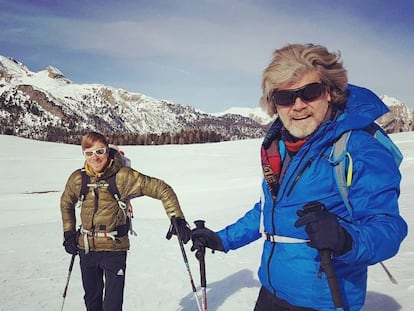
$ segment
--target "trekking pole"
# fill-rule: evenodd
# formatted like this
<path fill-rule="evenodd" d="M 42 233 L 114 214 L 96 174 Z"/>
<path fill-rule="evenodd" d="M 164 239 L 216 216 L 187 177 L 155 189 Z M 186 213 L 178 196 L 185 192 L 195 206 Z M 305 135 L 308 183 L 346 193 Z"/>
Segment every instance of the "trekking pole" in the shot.
<path fill-rule="evenodd" d="M 74 262 L 76 255 L 77 254 L 73 254 L 71 258 L 70 264 L 69 267 L 67 279 L 63 294 L 63 298 L 61 310 L 63 311 L 65 300 L 68 288 L 71 275 L 71 273 L 73 268 Z"/>
<path fill-rule="evenodd" d="M 200 272 L 200 279 L 201 285 L 202 299 L 203 311 L 207 311 L 207 304 L 206 285 L 206 281 L 205 260 L 205 248 L 204 248 L 197 250 L 196 254 L 195 254 L 197 259 L 199 260 Z M 198 220 L 194 222 L 196 226 L 196 228 L 205 228 L 203 220 Z"/>
<path fill-rule="evenodd" d="M 380 262 L 381 265 L 387 275 L 392 283 L 394 284 L 398 284 L 397 280 L 396 280 L 387 268 L 383 262 Z"/>
<path fill-rule="evenodd" d="M 335 308 L 339 311 L 343 311 L 343 304 L 341 295 L 337 279 L 335 273 L 331 258 L 331 251 L 327 249 L 318 251 L 320 255 L 321 261 L 321 269 L 325 272 L 328 282 Z"/>
<path fill-rule="evenodd" d="M 331 250 L 327 249 L 322 249 L 324 250 L 319 250 L 320 260 L 320 265 L 326 276 L 334 305 L 337 311 L 344 311 L 342 298 L 337 280 L 332 262 L 331 254 Z M 305 205 L 303 209 L 304 213 L 309 213 L 313 212 L 326 210 L 324 205 L 319 202 L 310 202 Z"/>
<path fill-rule="evenodd" d="M 177 237 L 181 251 L 184 262 L 187 270 L 192 288 L 193 293 L 197 304 L 198 310 L 201 311 L 201 308 L 198 295 L 197 294 L 197 290 L 195 286 L 191 271 L 189 265 L 187 256 L 184 247 L 183 243 L 179 234 L 177 221 L 175 215 L 172 215 L 171 219 L 173 226 L 174 226 Z"/>

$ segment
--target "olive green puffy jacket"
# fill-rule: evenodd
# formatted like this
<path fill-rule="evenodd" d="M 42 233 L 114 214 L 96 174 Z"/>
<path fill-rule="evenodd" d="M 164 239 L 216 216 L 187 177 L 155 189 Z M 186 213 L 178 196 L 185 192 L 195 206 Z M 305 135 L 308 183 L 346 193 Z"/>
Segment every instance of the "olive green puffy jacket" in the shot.
<path fill-rule="evenodd" d="M 168 217 L 170 218 L 174 213 L 177 218 L 184 218 L 176 195 L 172 188 L 162 180 L 144 175 L 129 167 L 122 166 L 120 154 L 116 153 L 111 164 L 105 171 L 101 177 L 90 176 L 90 184 L 105 184 L 105 179 L 112 175 L 116 174 L 115 182 L 122 199 L 130 199 L 142 196 L 148 196 L 155 199 L 161 200 Z M 102 233 L 114 231 L 118 226 L 125 225 L 126 221 L 126 217 L 106 185 L 101 187 L 90 187 L 88 192 L 82 204 L 80 214 L 82 228 L 91 232 L 102 232 Z M 61 203 L 60 205 L 64 232 L 77 229 L 75 213 L 75 206 L 78 202 L 82 184 L 82 174 L 80 168 L 71 174 L 66 184 L 65 189 L 61 197 Z M 106 237 L 88 236 L 89 251 L 120 251 L 129 249 L 129 241 L 128 234 L 114 239 Z M 81 234 L 78 241 L 80 249 L 85 249 L 84 239 L 84 235 Z"/>

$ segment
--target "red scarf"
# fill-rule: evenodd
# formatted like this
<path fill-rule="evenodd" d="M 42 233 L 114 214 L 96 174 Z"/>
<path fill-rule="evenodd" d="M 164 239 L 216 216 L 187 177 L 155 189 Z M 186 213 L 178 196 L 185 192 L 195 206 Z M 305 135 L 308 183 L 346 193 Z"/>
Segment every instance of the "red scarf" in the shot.
<path fill-rule="evenodd" d="M 295 142 L 291 142 L 287 141 L 284 142 L 288 151 L 295 153 L 297 153 L 302 146 L 303 146 L 306 141 L 306 139 L 302 139 Z"/>
<path fill-rule="evenodd" d="M 280 183 L 279 178 L 280 178 L 282 162 L 279 150 L 278 141 L 274 140 L 270 145 L 268 149 L 265 149 L 263 145 L 261 148 L 261 158 L 264 177 L 271 191 L 273 197 L 276 198 L 279 189 Z M 295 142 L 284 141 L 287 150 L 293 153 L 297 153 L 307 140 L 303 139 Z"/>

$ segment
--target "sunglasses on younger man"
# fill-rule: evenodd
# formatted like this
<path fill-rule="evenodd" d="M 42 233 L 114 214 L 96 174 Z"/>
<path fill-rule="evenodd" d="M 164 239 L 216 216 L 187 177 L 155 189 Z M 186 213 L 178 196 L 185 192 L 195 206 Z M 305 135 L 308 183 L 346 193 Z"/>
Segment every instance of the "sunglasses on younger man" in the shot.
<path fill-rule="evenodd" d="M 91 151 L 83 151 L 84 156 L 88 157 L 92 157 L 94 154 L 100 157 L 102 156 L 106 153 L 106 149 L 108 148 L 104 147 L 102 148 L 101 148 Z"/>
<path fill-rule="evenodd" d="M 293 105 L 298 97 L 305 102 L 310 102 L 315 100 L 319 98 L 324 93 L 325 89 L 325 85 L 322 83 L 311 83 L 297 89 L 287 90 L 283 90 L 279 91 L 277 90 L 273 90 L 269 97 L 270 102 L 274 105 L 285 106 L 289 106 Z"/>

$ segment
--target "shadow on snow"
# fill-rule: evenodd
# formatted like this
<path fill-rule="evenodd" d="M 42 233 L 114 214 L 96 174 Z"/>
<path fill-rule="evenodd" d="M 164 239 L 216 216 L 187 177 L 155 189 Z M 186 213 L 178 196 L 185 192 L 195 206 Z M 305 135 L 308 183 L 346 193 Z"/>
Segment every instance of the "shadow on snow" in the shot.
<path fill-rule="evenodd" d="M 247 269 L 243 269 L 229 276 L 224 279 L 209 284 L 207 279 L 207 302 L 208 310 L 211 311 L 217 310 L 224 302 L 226 299 L 243 288 L 249 288 L 256 287 L 258 288 L 257 293 L 259 292 L 260 284 L 258 280 L 253 277 L 253 272 Z M 181 310 L 196 310 L 196 303 L 194 299 L 194 294 L 192 291 L 191 293 L 182 298 L 180 302 Z M 201 291 L 198 287 L 198 294 L 200 298 L 200 305 L 201 303 Z"/>

